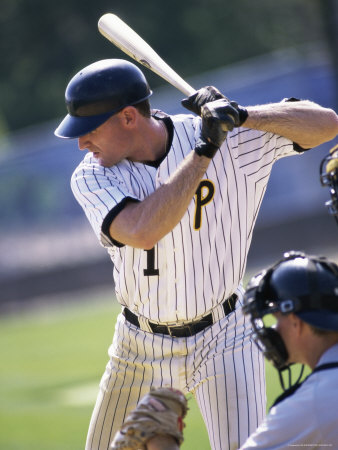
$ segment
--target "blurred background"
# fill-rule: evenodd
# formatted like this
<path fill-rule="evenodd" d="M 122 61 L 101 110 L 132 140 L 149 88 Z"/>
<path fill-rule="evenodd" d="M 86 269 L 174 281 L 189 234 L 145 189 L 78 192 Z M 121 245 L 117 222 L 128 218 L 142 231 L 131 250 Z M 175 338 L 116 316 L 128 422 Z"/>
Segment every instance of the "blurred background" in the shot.
<path fill-rule="evenodd" d="M 129 58 L 104 38 L 97 30 L 97 22 L 102 13 L 113 12 L 118 15 L 140 34 L 173 68 L 195 88 L 208 84 L 215 85 L 229 97 L 244 105 L 277 101 L 290 96 L 312 100 L 337 110 L 338 48 L 338 6 L 335 0 L 284 0 L 280 2 L 243 0 L 236 2 L 213 0 L 208 1 L 130 2 L 116 1 L 61 0 L 54 2 L 39 0 L 1 0 L 0 23 L 1 42 L 0 107 L 0 234 L 0 309 L 12 309 L 34 297 L 54 292 L 84 289 L 105 284 L 112 285 L 111 264 L 106 253 L 98 244 L 82 211 L 73 198 L 68 184 L 72 171 L 83 156 L 77 149 L 77 142 L 57 139 L 52 133 L 65 113 L 64 92 L 68 81 L 78 70 L 96 60 L 107 58 Z M 276 164 L 260 214 L 249 259 L 249 265 L 261 265 L 280 255 L 282 251 L 296 247 L 300 250 L 325 250 L 336 245 L 335 225 L 323 205 L 329 194 L 319 183 L 319 162 L 334 141 L 298 158 L 287 159 Z M 142 67 L 155 93 L 152 98 L 152 105 L 171 113 L 183 112 L 180 102 L 182 94 L 150 71 Z"/>
<path fill-rule="evenodd" d="M 73 318 L 80 317 L 79 308 L 84 309 L 84 300 L 95 305 L 113 298 L 112 265 L 104 249 L 100 247 L 82 211 L 73 198 L 69 183 L 72 172 L 84 155 L 77 150 L 77 142 L 58 139 L 52 133 L 65 114 L 64 91 L 69 79 L 83 67 L 99 59 L 112 58 L 130 59 L 98 33 L 97 22 L 101 15 L 108 12 L 116 13 L 133 28 L 184 78 L 197 89 L 205 85 L 214 85 L 231 98 L 244 105 L 278 101 L 286 97 L 306 98 L 338 111 L 338 2 L 334 0 L 285 0 L 278 2 L 267 0 L 194 0 L 161 2 L 154 0 L 139 1 L 77 0 L 1 0 L 0 17 L 0 211 L 0 309 L 2 329 L 10 333 L 2 336 L 3 356 L 12 354 L 11 360 L 3 358 L 4 386 L 23 365 L 26 338 L 21 313 L 33 311 L 37 321 L 25 326 L 29 337 L 42 324 L 46 325 L 45 334 L 37 335 L 31 346 L 50 338 L 51 323 L 40 320 L 36 307 L 54 308 Z M 320 162 L 337 139 L 299 157 L 287 158 L 275 164 L 258 220 L 248 261 L 248 274 L 278 259 L 284 251 L 294 249 L 323 254 L 337 259 L 337 226 L 325 207 L 325 201 L 329 199 L 329 190 L 320 186 L 319 173 Z M 141 66 L 154 92 L 152 105 L 169 113 L 185 112 L 180 103 L 183 95 L 150 71 Z M 94 333 L 92 353 L 96 355 L 98 348 L 95 339 L 105 341 L 101 356 L 103 361 L 112 335 L 112 320 L 105 310 L 102 316 L 106 319 L 105 338 Z M 67 340 L 57 360 L 58 368 L 65 363 L 67 348 L 70 352 L 68 364 L 75 355 Z M 86 381 L 98 380 L 104 365 L 98 364 L 95 373 L 88 374 Z M 64 305 L 74 303 L 74 313 L 64 312 Z M 20 352 L 21 364 L 13 362 L 15 352 Z M 17 448 L 38 448 L 37 443 L 22 445 Z M 61 335 L 67 335 L 63 331 L 55 337 L 55 345 L 60 344 Z M 15 449 L 14 443 L 1 446 L 0 439 L 0 448 Z M 36 359 L 38 349 L 24 361 Z M 33 378 L 44 365 L 42 358 Z M 92 323 L 86 325 L 86 332 L 93 329 Z M 19 381 L 27 379 L 25 371 Z M 74 377 L 74 382 L 80 378 L 78 372 Z M 12 396 L 7 405 L 14 405 Z M 84 414 L 86 425 L 89 414 Z"/>

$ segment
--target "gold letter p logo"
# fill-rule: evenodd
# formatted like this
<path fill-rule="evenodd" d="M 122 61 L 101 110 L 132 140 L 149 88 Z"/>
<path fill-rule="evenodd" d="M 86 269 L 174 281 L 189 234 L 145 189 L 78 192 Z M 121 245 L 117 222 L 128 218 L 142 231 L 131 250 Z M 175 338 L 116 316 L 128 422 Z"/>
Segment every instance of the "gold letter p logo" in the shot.
<path fill-rule="evenodd" d="M 215 189 L 214 185 L 211 181 L 206 179 L 201 181 L 199 185 L 195 194 L 196 200 L 195 212 L 194 225 L 194 230 L 200 230 L 202 223 L 202 208 L 212 201 L 213 197 L 214 197 Z"/>

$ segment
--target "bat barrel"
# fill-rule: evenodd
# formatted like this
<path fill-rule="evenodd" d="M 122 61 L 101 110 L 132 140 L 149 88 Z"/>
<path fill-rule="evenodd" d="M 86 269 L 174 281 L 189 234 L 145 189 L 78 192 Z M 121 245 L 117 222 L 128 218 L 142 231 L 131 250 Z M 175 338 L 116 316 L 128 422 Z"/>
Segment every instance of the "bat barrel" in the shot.
<path fill-rule="evenodd" d="M 187 96 L 191 95 L 196 91 L 185 81 L 158 55 L 141 37 L 116 15 L 108 13 L 102 16 L 98 22 L 98 28 L 101 34 L 125 53 L 144 66 L 151 70 L 171 84 Z"/>

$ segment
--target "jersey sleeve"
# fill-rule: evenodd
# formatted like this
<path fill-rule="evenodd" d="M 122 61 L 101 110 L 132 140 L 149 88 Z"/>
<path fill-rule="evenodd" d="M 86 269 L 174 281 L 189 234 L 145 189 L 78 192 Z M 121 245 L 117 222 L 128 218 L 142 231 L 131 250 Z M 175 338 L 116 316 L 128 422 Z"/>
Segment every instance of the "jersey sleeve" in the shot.
<path fill-rule="evenodd" d="M 111 221 L 121 210 L 128 201 L 138 201 L 137 196 L 129 190 L 127 185 L 123 182 L 113 170 L 101 166 L 95 163 L 88 163 L 85 159 L 77 168 L 74 172 L 71 179 L 71 188 L 76 199 L 84 211 L 94 231 L 102 246 L 107 247 L 119 244 L 111 239 L 107 233 L 107 217 Z"/>
<path fill-rule="evenodd" d="M 269 132 L 265 132 L 257 130 L 242 128 L 238 128 L 232 133 L 228 139 L 228 144 L 240 170 L 249 176 L 258 179 L 266 173 L 270 173 L 273 164 L 278 160 L 284 157 L 294 155 L 299 155 L 300 153 L 294 149 L 294 143 L 290 140 L 286 138 Z"/>
<path fill-rule="evenodd" d="M 306 150 L 301 147 L 296 143 L 285 137 L 269 132 L 259 131 L 261 130 L 248 129 L 243 127 L 236 129 L 229 135 L 230 139 L 229 141 L 231 149 L 239 163 L 240 168 L 249 175 L 257 173 L 266 167 L 270 167 L 277 160 L 287 156 L 300 154 Z M 297 102 L 301 100 L 293 97 L 281 99 L 281 103 L 290 102 Z"/>

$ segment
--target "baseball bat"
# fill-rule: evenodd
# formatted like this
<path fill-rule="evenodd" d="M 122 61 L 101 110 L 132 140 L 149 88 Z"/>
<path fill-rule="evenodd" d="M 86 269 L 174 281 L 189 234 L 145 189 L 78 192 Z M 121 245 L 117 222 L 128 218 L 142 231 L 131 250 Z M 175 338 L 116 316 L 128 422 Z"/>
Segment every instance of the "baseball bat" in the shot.
<path fill-rule="evenodd" d="M 98 24 L 98 28 L 101 34 L 132 58 L 154 72 L 179 90 L 188 97 L 197 91 L 181 78 L 142 38 L 123 21 L 117 16 L 111 13 L 107 13 L 100 17 Z"/>

